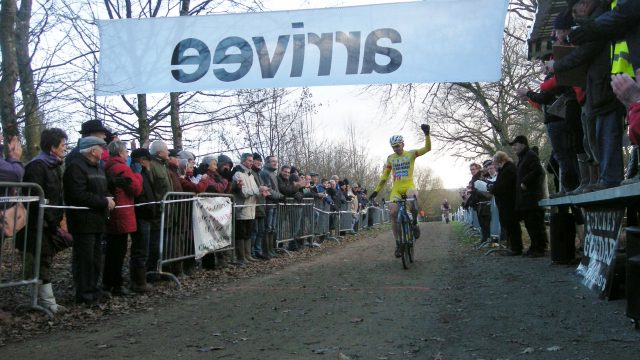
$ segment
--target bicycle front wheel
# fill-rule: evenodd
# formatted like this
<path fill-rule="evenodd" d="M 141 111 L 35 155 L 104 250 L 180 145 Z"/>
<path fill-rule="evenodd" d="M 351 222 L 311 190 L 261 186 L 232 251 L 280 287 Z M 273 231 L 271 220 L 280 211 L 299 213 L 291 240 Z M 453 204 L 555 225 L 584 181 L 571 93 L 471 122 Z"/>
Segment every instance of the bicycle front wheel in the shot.
<path fill-rule="evenodd" d="M 403 267 L 404 269 L 408 269 L 410 262 L 412 262 L 410 253 L 410 236 L 412 236 L 409 224 L 403 221 L 401 227 L 400 226 L 401 232 L 401 236 L 400 249 L 402 256 L 401 256 Z"/>

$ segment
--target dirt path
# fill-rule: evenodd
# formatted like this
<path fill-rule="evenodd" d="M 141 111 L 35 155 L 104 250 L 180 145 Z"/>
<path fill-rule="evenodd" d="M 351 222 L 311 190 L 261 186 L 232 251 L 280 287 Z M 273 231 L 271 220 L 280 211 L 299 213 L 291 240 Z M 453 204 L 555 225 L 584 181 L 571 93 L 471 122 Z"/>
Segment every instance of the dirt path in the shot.
<path fill-rule="evenodd" d="M 640 358 L 640 333 L 633 330 L 624 314 L 624 301 L 605 302 L 599 300 L 575 280 L 572 267 L 552 266 L 548 258 L 533 259 L 485 256 L 469 247 L 456 243 L 450 226 L 438 223 L 422 224 L 423 237 L 417 245 L 416 262 L 410 270 L 402 270 L 400 261 L 394 258 L 390 233 L 336 247 L 326 254 L 269 274 L 241 280 L 183 300 L 172 300 L 165 305 L 113 319 L 80 331 L 60 332 L 0 348 L 0 359 L 68 358 L 73 359 L 122 358 L 282 359 L 337 358 L 340 353 L 351 359 L 636 359 Z"/>

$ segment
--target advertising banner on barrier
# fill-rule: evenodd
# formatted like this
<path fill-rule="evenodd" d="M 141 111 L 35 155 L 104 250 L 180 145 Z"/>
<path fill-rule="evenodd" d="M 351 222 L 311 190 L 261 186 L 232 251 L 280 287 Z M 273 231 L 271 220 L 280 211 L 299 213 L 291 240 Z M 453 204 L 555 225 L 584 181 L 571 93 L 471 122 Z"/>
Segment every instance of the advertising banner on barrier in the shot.
<path fill-rule="evenodd" d="M 193 208 L 193 227 L 195 251 L 195 258 L 200 259 L 207 253 L 230 246 L 232 242 L 233 208 L 233 204 L 230 198 L 226 197 L 199 197 L 194 201 Z"/>
<path fill-rule="evenodd" d="M 604 298 L 608 297 L 612 282 L 618 245 L 618 240 L 621 230 L 624 213 L 624 209 L 593 209 L 585 208 L 585 234 L 583 254 L 582 260 L 577 269 L 577 274 L 583 277 L 582 284 L 599 294 L 600 298 Z"/>
<path fill-rule="evenodd" d="M 210 90 L 393 83 L 446 82 L 487 82 L 499 80 L 501 73 L 501 50 L 508 0 L 441 0 L 304 10 L 139 19 L 97 20 L 100 36 L 100 60 L 96 94 L 103 96 L 129 94 L 179 92 Z"/>

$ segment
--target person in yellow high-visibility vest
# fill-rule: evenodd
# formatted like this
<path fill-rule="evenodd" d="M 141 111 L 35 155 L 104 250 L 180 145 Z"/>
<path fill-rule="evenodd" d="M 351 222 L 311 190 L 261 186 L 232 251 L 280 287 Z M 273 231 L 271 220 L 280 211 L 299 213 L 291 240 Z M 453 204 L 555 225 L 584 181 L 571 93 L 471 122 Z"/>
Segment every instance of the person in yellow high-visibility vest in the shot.
<path fill-rule="evenodd" d="M 587 42 L 597 40 L 603 40 L 624 39 L 626 43 L 626 48 L 621 46 L 613 52 L 614 56 L 622 54 L 622 58 L 626 60 L 635 70 L 640 69 L 640 0 L 617 0 L 612 2 L 610 10 L 601 14 L 597 17 L 588 19 L 580 22 L 580 25 L 570 32 L 569 39 L 573 45 L 581 45 Z M 624 64 L 620 64 L 612 71 L 614 74 L 621 73 L 626 73 L 631 77 L 635 76 L 632 70 L 631 73 L 624 69 Z"/>
<path fill-rule="evenodd" d="M 609 84 L 609 79 L 611 75 L 611 47 L 608 40 L 596 37 L 595 39 L 589 39 L 566 56 L 550 64 L 554 72 L 558 74 L 585 64 L 587 64 L 586 101 L 583 109 L 588 123 L 595 125 L 595 141 L 594 152 L 599 162 L 599 174 L 597 183 L 585 187 L 581 192 L 600 190 L 619 185 L 623 178 L 622 144 L 624 107 L 616 98 Z M 588 23 L 610 10 L 608 4 L 603 4 L 597 0 L 581 0 L 573 8 L 575 14 L 584 16 L 576 19 L 580 24 Z M 572 32 L 569 36 L 569 40 L 574 41 L 571 36 Z"/>

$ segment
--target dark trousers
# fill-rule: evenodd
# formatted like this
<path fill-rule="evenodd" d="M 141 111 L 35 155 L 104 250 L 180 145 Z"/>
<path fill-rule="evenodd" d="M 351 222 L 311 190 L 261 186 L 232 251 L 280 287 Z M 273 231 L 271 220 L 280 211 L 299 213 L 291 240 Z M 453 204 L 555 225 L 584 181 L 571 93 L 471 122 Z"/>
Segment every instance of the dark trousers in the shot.
<path fill-rule="evenodd" d="M 106 241 L 106 249 L 103 279 L 103 287 L 107 289 L 118 288 L 122 286 L 123 282 L 122 273 L 122 269 L 127 249 L 128 234 L 108 234 Z"/>
<path fill-rule="evenodd" d="M 150 229 L 148 250 L 148 254 L 146 266 L 148 271 L 158 271 L 158 262 L 160 258 L 160 245 L 161 229 L 151 226 Z"/>
<path fill-rule="evenodd" d="M 130 268 L 146 268 L 147 258 L 148 260 L 149 242 L 151 234 L 151 224 L 147 221 L 143 219 L 137 219 L 137 231 L 131 234 L 131 239 L 132 239 L 130 252 Z"/>
<path fill-rule="evenodd" d="M 529 235 L 531 242 L 530 250 L 537 252 L 545 252 L 548 243 L 544 220 L 544 209 L 534 209 L 534 210 L 521 211 L 521 218 L 524 220 L 525 226 Z"/>
<path fill-rule="evenodd" d="M 100 293 L 98 286 L 98 280 L 101 268 L 101 259 L 103 252 L 103 234 L 99 233 L 85 234 L 73 233 L 74 242 L 72 253 L 72 266 L 74 283 L 76 292 L 75 299 L 78 302 L 92 302 L 97 299 Z"/>
<path fill-rule="evenodd" d="M 500 212 L 499 218 L 501 227 L 505 232 L 509 249 L 514 252 L 521 252 L 523 247 L 522 242 L 522 235 L 519 221 L 512 208 L 511 213 L 503 212 L 505 213 Z"/>

